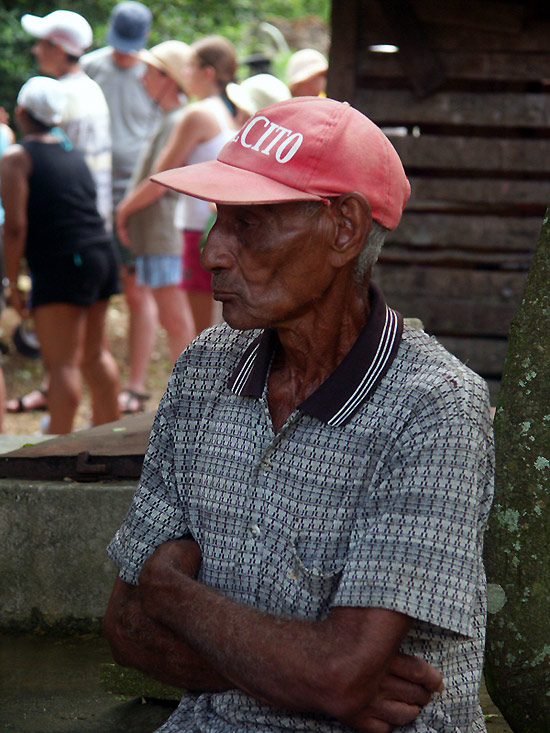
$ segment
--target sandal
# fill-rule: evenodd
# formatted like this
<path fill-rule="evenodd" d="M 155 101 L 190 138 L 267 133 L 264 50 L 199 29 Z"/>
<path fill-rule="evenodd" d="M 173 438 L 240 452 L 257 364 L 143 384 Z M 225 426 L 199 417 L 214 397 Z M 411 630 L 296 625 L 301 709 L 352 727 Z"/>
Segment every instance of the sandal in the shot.
<path fill-rule="evenodd" d="M 48 409 L 47 400 L 47 394 L 45 390 L 39 388 L 26 394 L 7 401 L 6 406 L 6 411 L 10 413 L 15 414 L 37 411 L 45 411 Z M 29 405 L 29 397 L 38 393 L 41 395 L 42 399 L 33 404 Z"/>
<path fill-rule="evenodd" d="M 144 411 L 146 401 L 150 398 L 150 394 L 145 394 L 139 393 L 134 390 L 129 388 L 125 388 L 119 393 L 118 402 L 121 413 L 126 415 L 139 413 Z"/>

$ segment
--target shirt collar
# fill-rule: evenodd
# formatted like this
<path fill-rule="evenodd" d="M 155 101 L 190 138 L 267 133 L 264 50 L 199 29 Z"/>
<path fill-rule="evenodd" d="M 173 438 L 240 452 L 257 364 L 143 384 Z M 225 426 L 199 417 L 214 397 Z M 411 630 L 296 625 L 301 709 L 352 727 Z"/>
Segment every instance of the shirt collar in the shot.
<path fill-rule="evenodd" d="M 388 307 L 379 288 L 371 283 L 369 291 L 371 311 L 364 327 L 351 349 L 334 371 L 298 408 L 303 411 L 331 425 L 337 426 L 346 424 L 360 407 L 374 392 L 393 361 L 401 341 L 403 322 L 401 314 Z M 272 358 L 278 339 L 276 332 L 266 328 L 247 348 L 228 382 L 228 388 L 239 395 L 259 398 L 263 393 Z"/>

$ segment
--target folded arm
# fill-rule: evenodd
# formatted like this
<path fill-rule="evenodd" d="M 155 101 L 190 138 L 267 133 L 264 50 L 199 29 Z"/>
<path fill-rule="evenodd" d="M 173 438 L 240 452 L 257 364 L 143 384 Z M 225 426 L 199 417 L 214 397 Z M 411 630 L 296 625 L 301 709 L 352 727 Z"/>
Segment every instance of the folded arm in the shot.
<path fill-rule="evenodd" d="M 189 539 L 162 544 L 145 564 L 139 579 L 139 589 L 128 586 L 146 630 L 162 629 L 159 640 L 162 650 L 173 645 L 174 655 L 156 652 L 146 661 L 140 649 L 149 647 L 148 639 L 143 646 L 137 635 L 132 646 L 127 630 L 118 660 L 144 669 L 160 679 L 175 682 L 166 676 L 169 665 L 173 665 L 181 687 L 204 690 L 238 688 L 267 703 L 288 709 L 323 714 L 339 719 L 354 728 L 372 733 L 381 733 L 414 720 L 420 709 L 442 685 L 440 674 L 423 660 L 398 653 L 398 649 L 412 622 L 406 615 L 387 610 L 371 608 L 334 608 L 325 620 L 316 622 L 267 614 L 231 600 L 195 580 L 197 545 Z M 162 660 L 162 670 L 157 669 L 159 656 Z M 154 632 L 150 649 L 155 645 Z M 177 664 L 187 668 L 175 670 Z"/>

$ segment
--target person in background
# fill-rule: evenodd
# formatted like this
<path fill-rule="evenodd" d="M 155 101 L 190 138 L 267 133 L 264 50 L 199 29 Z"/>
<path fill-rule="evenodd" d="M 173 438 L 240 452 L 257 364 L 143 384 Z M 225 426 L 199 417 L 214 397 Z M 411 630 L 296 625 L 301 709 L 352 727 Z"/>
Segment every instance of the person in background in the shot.
<path fill-rule="evenodd" d="M 87 74 L 101 86 L 109 108 L 112 142 L 112 194 L 114 210 L 125 194 L 132 173 L 145 145 L 158 122 L 160 115 L 159 105 L 145 91 L 142 81 L 146 66 L 137 54 L 145 47 L 151 29 L 152 15 L 148 7 L 133 0 L 124 0 L 114 6 L 110 15 L 106 37 L 108 45 L 82 56 L 81 63 Z M 144 409 L 147 399 L 146 388 L 147 368 L 149 364 L 157 330 L 157 307 L 150 289 L 137 283 L 133 250 L 122 246 L 114 229 L 113 234 L 121 262 L 121 282 L 129 313 L 128 350 L 128 370 L 127 381 L 119 396 L 119 402 L 122 413 L 128 414 Z"/>
<path fill-rule="evenodd" d="M 166 332 L 173 363 L 194 336 L 194 323 L 189 301 L 180 287 L 182 267 L 181 263 L 182 239 L 174 221 L 176 203 L 180 195 L 168 190 L 164 195 L 149 205 L 137 210 L 128 217 L 128 237 L 135 257 L 137 282 L 139 286 L 150 290 L 156 301 L 160 323 Z M 174 127 L 178 124 L 185 112 L 185 107 L 182 103 L 185 79 L 184 69 L 190 53 L 188 44 L 175 40 L 169 40 L 139 54 L 147 67 L 141 81 L 149 96 L 156 101 L 162 111 L 162 116 L 157 127 L 146 146 L 132 175 L 128 189 L 129 194 L 156 169 L 156 162 L 167 142 Z"/>
<path fill-rule="evenodd" d="M 293 97 L 304 96 L 326 96 L 328 62 L 324 55 L 315 49 L 308 48 L 297 51 L 289 58 L 286 69 L 286 80 Z"/>
<path fill-rule="evenodd" d="M 91 45 L 93 36 L 89 23 L 78 13 L 65 10 L 56 10 L 43 17 L 28 14 L 22 15 L 21 22 L 23 29 L 37 40 L 31 50 L 37 60 L 41 72 L 58 80 L 63 84 L 67 98 L 67 104 L 59 125 L 75 148 L 82 153 L 90 170 L 95 184 L 97 208 L 109 231 L 112 225 L 111 156 L 111 141 L 109 111 L 102 89 L 81 68 L 80 59 L 85 49 Z M 9 401 L 6 407 L 11 413 L 47 408 L 48 375 L 46 374 L 41 388 Z"/>
<path fill-rule="evenodd" d="M 167 143 L 157 158 L 155 172 L 182 165 L 191 165 L 202 161 L 214 159 L 221 148 L 234 133 L 236 126 L 226 91 L 227 84 L 233 80 L 237 67 L 236 51 L 230 41 L 221 36 L 213 35 L 191 43 L 189 60 L 185 68 L 184 86 L 187 94 L 198 99 L 186 107 L 181 119 L 177 122 Z M 214 322 L 214 305 L 210 285 L 211 275 L 200 266 L 200 241 L 213 209 L 207 202 L 185 196 L 177 207 L 176 224 L 183 232 L 183 272 L 182 287 L 190 302 L 193 314 L 196 334 Z M 116 222 L 118 234 L 122 241 L 130 244 L 127 228 L 130 215 L 157 201 L 167 191 L 145 179 L 121 201 L 117 209 Z"/>
<path fill-rule="evenodd" d="M 235 119 L 238 126 L 242 126 L 246 120 L 260 109 L 276 102 L 284 101 L 291 98 L 291 94 L 286 84 L 273 75 L 266 73 L 261 73 L 250 77 L 238 84 L 232 82 L 227 85 L 226 90 L 227 96 L 236 108 Z"/>
<path fill-rule="evenodd" d="M 9 125 L 9 116 L 4 108 L 0 106 L 0 160 L 5 149 L 15 142 L 15 136 L 13 131 Z M 0 317 L 5 305 L 4 296 L 3 245 L 3 235 L 4 211 L 0 200 Z M 1 364 L 1 360 L 2 356 L 0 351 L 0 434 L 3 430 L 3 422 L 6 405 L 6 388 L 3 370 Z"/>
<path fill-rule="evenodd" d="M 111 166 L 111 142 L 109 110 L 102 89 L 81 69 L 80 58 L 93 41 L 93 34 L 89 23 L 78 13 L 65 10 L 56 10 L 43 17 L 27 14 L 22 16 L 21 23 L 24 30 L 37 39 L 32 50 L 42 73 L 59 80 L 64 85 L 68 101 L 63 117 L 59 125 L 67 134 L 74 147 L 82 153 L 95 181 L 97 200 L 97 209 L 109 229 L 112 221 Z"/>
<path fill-rule="evenodd" d="M 89 385 L 92 404 L 92 424 L 97 425 L 118 419 L 118 367 L 106 345 L 105 323 L 109 297 L 118 291 L 118 265 L 111 238 L 97 209 L 94 183 L 83 156 L 74 148 L 68 149 L 51 130 L 61 122 L 68 100 L 65 84 L 49 77 L 34 77 L 24 84 L 18 95 L 15 119 L 23 135 L 22 140 L 5 151 L 1 161 L 1 195 L 5 210 L 4 270 L 9 281 L 11 304 L 23 319 L 32 314 L 44 364 L 49 377 L 48 400 L 50 415 L 49 432 L 55 434 L 70 433 L 81 394 L 81 372 Z M 32 287 L 30 308 L 24 301 L 17 284 L 23 257 L 31 271 Z"/>

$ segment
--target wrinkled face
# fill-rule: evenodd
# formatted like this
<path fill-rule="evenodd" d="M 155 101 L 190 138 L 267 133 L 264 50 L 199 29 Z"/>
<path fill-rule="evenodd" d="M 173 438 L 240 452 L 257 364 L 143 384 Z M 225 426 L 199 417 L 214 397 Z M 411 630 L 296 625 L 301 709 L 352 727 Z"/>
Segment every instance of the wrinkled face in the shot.
<path fill-rule="evenodd" d="M 295 202 L 269 205 L 218 205 L 217 220 L 210 233 L 202 255 L 202 265 L 213 273 L 212 286 L 214 298 L 222 302 L 224 319 L 232 328 L 245 329 L 265 327 L 276 328 L 302 317 L 318 304 L 334 279 L 334 270 L 327 256 L 330 238 L 327 234 L 325 206 L 321 204 Z"/>
<path fill-rule="evenodd" d="M 38 39 L 31 49 L 33 55 L 37 61 L 41 72 L 45 74 L 50 75 L 56 78 L 62 73 L 62 66 L 66 57 L 65 53 L 61 47 L 45 39 Z"/>

